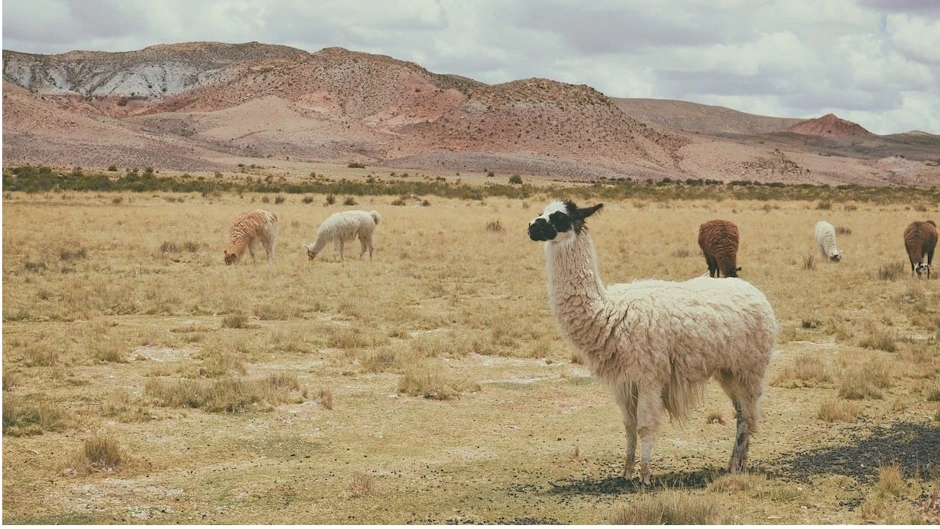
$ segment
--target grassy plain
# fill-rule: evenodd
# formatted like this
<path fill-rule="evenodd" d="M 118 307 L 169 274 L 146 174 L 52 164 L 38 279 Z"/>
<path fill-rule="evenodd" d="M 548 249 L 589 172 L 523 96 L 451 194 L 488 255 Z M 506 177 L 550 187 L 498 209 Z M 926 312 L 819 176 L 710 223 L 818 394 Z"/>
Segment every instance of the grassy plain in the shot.
<path fill-rule="evenodd" d="M 611 201 L 590 223 L 606 284 L 648 278 L 683 280 L 707 272 L 696 242 L 698 224 L 716 217 L 734 221 L 741 231 L 740 274 L 767 294 L 783 327 L 767 378 L 761 431 L 752 442 L 749 475 L 724 475 L 735 427 L 731 406 L 716 384 L 710 384 L 705 403 L 687 423 L 665 423 L 653 454 L 654 486 L 648 491 L 619 479 L 625 440 L 618 409 L 560 337 L 548 308 L 543 246 L 527 240 L 526 226 L 552 196 L 471 200 L 435 198 L 393 206 L 394 197 L 355 197 L 356 208 L 381 211 L 374 260 L 357 261 L 358 243 L 342 263 L 332 261 L 332 247 L 311 264 L 301 249 L 328 214 L 352 207 L 317 196 L 222 193 L 5 193 L 3 209 L 3 523 L 178 523 L 345 524 L 464 523 L 751 523 L 760 524 L 909 523 L 940 522 L 940 281 L 912 280 L 900 236 L 909 221 L 940 216 L 939 206 L 801 201 Z M 221 262 L 228 224 L 236 214 L 257 206 L 272 209 L 283 218 L 274 264 L 226 266 Z M 842 264 L 815 261 L 814 224 L 822 218 L 838 226 Z"/>

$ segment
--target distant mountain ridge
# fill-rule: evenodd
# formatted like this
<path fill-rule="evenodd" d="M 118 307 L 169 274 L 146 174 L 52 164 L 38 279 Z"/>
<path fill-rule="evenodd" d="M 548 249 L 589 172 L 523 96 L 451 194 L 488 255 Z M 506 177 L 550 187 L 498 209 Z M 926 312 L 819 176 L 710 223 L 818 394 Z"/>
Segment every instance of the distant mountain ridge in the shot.
<path fill-rule="evenodd" d="M 861 158 L 869 155 L 850 152 L 826 131 L 862 129 L 883 151 L 904 145 L 904 155 L 913 159 L 932 147 L 935 137 L 882 139 L 847 121 L 827 119 L 818 130 L 797 119 L 760 116 L 680 101 L 611 98 L 586 85 L 574 85 L 546 79 L 524 79 L 491 86 L 459 75 L 433 73 L 414 63 L 335 47 L 311 53 L 290 47 L 257 43 L 231 44 L 204 42 L 160 45 L 129 52 L 76 51 L 58 55 L 39 55 L 3 50 L 4 106 L 4 164 L 30 162 L 85 166 L 138 165 L 143 155 L 152 166 L 178 170 L 227 169 L 253 159 L 347 162 L 431 170 L 517 172 L 570 179 L 625 178 L 709 178 L 740 179 L 742 172 L 756 179 L 780 178 L 779 173 L 754 171 L 769 148 L 836 152 Z M 787 173 L 786 178 L 808 178 L 835 182 L 858 171 L 833 162 L 825 170 Z M 880 172 L 864 178 L 891 183 Z M 904 176 L 915 182 L 922 180 L 919 170 Z"/>

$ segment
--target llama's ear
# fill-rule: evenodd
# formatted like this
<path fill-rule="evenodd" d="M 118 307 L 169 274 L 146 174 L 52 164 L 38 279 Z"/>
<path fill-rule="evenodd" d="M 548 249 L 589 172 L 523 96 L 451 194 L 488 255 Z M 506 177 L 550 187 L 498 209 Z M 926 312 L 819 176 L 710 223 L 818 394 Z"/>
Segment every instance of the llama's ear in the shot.
<path fill-rule="evenodd" d="M 585 208 L 579 208 L 577 211 L 578 217 L 583 220 L 589 217 L 602 208 L 604 204 L 600 203 L 597 205 Z"/>

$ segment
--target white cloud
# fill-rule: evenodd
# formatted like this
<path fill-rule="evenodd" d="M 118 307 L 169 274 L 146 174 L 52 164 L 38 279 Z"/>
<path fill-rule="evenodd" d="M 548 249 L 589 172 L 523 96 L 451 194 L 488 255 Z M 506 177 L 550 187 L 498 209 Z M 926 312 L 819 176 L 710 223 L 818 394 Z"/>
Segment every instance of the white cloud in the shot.
<path fill-rule="evenodd" d="M 930 20 L 924 17 L 913 16 L 906 14 L 893 14 L 886 17 L 885 29 L 897 48 L 914 60 L 926 62 L 940 66 L 940 19 Z"/>

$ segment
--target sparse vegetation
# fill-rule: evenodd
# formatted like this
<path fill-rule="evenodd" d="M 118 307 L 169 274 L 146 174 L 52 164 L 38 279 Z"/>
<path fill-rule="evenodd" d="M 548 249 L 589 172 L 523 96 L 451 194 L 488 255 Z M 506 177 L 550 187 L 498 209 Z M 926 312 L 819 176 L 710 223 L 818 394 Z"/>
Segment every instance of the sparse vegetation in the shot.
<path fill-rule="evenodd" d="M 816 258 L 814 254 L 810 254 L 803 257 L 803 270 L 816 270 Z"/>
<path fill-rule="evenodd" d="M 96 471 L 107 471 L 111 472 L 120 470 L 125 463 L 125 457 L 119 444 L 113 436 L 105 434 L 98 434 L 85 441 L 82 448 L 69 458 L 66 469 L 72 473 L 84 476 Z"/>
<path fill-rule="evenodd" d="M 619 525 L 710 525 L 726 523 L 724 515 L 718 503 L 703 497 L 690 495 L 677 491 L 667 491 L 655 494 L 651 493 L 644 494 L 616 510 L 609 523 Z"/>
<path fill-rule="evenodd" d="M 494 220 L 496 221 L 491 221 L 486 224 L 486 230 L 493 232 L 503 232 L 504 228 L 500 220 Z"/>
<path fill-rule="evenodd" d="M 861 411 L 858 404 L 841 400 L 827 399 L 822 402 L 819 409 L 818 418 L 823 421 L 830 423 L 840 422 L 851 423 L 855 422 Z"/>
<path fill-rule="evenodd" d="M 246 315 L 239 313 L 224 316 L 222 320 L 222 326 L 226 328 L 238 329 L 242 329 L 248 327 L 248 319 Z"/>
<path fill-rule="evenodd" d="M 903 276 L 905 269 L 904 263 L 896 262 L 884 265 L 878 268 L 877 275 L 879 280 L 894 281 Z"/>
<path fill-rule="evenodd" d="M 46 397 L 40 396 L 22 396 L 4 395 L 2 412 L 3 420 L 3 436 L 37 435 L 49 431 L 59 431 L 65 428 L 67 415 L 55 402 Z"/>
<path fill-rule="evenodd" d="M 739 188 L 706 182 L 571 184 L 530 180 L 511 186 L 464 169 L 465 184 L 438 181 L 432 174 L 341 182 L 330 167 L 321 178 L 267 179 L 270 168 L 246 168 L 244 173 L 200 180 L 219 186 L 203 197 L 200 190 L 14 191 L 4 203 L 4 523 L 60 523 L 79 500 L 88 505 L 81 523 L 112 523 L 123 519 L 153 523 L 286 523 L 304 516 L 312 523 L 610 523 L 623 506 L 660 504 L 658 520 L 675 519 L 669 501 L 690 502 L 689 518 L 727 523 L 801 524 L 825 505 L 827 523 L 923 522 L 918 501 L 934 487 L 912 453 L 930 439 L 928 430 L 904 430 L 940 424 L 934 281 L 913 281 L 905 265 L 894 282 L 877 279 L 878 264 L 905 260 L 898 231 L 912 214 L 898 192 L 746 185 Z M 685 279 L 705 272 L 693 233 L 703 218 L 732 216 L 750 234 L 740 256 L 748 279 L 768 295 L 783 330 L 768 372 L 761 426 L 749 475 L 712 472 L 728 463 L 725 442 L 734 430 L 734 412 L 714 382 L 689 420 L 668 425 L 675 440 L 646 493 L 620 479 L 623 433 L 598 417 L 620 412 L 555 328 L 548 308 L 542 246 L 525 240 L 525 225 L 554 196 L 590 197 L 608 207 L 590 226 L 600 253 L 600 272 L 611 283 L 646 278 Z M 389 215 L 378 231 L 375 260 L 308 263 L 300 248 L 330 211 L 320 207 L 332 192 L 335 211 L 348 195 Z M 277 209 L 290 222 L 281 233 L 276 261 L 225 268 L 220 255 L 232 213 L 263 197 L 287 199 Z M 840 214 L 846 199 L 858 207 L 849 217 L 856 239 L 852 258 L 809 274 L 800 265 L 811 243 L 805 228 L 818 220 L 817 201 L 829 198 Z M 878 461 L 847 471 L 821 457 L 878 441 L 906 476 L 901 494 L 877 498 Z M 83 467 L 68 463 L 95 432 L 106 432 L 117 442 L 122 464 Z M 161 186 L 200 178 L 146 176 L 143 166 L 135 178 Z M 357 473 L 373 479 L 371 492 L 357 497 L 349 487 Z M 788 457 L 813 463 L 810 486 Z M 541 493 L 564 495 L 565 502 L 530 500 Z M 51 172 L 55 182 L 72 181 L 70 169 Z M 318 486 L 303 486 L 313 469 L 322 479 Z M 698 510 L 703 504 L 717 506 L 713 519 Z M 653 518 L 648 508 L 624 519 Z M 426 207 L 390 207 L 393 199 Z M 311 188 L 288 191 L 298 181 Z M 81 169 L 89 183 L 96 173 Z"/>
<path fill-rule="evenodd" d="M 281 403 L 296 401 L 301 397 L 291 397 L 291 390 L 296 390 L 296 379 L 285 379 L 275 374 L 264 379 L 247 379 L 227 377 L 206 381 L 201 380 L 152 378 L 146 382 L 145 391 L 148 396 L 152 397 L 158 406 L 182 408 L 199 408 L 209 412 L 219 412 L 234 413 L 251 409 L 264 410 Z"/>
<path fill-rule="evenodd" d="M 347 490 L 352 498 L 357 498 L 367 496 L 373 492 L 374 486 L 374 479 L 369 475 L 359 472 L 355 472 L 351 478 L 347 486 Z"/>

